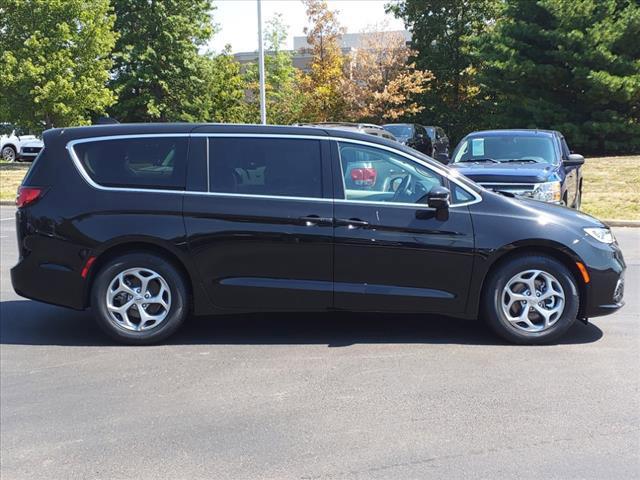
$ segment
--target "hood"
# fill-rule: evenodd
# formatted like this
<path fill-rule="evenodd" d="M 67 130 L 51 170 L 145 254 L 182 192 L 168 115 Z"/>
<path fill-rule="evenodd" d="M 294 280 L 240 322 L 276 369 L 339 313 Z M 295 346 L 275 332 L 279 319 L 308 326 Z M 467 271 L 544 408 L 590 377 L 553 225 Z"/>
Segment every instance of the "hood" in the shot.
<path fill-rule="evenodd" d="M 43 147 L 44 145 L 43 141 L 40 139 L 34 138 L 33 140 L 29 140 L 25 142 L 22 143 L 22 147 Z"/>
<path fill-rule="evenodd" d="M 513 198 L 492 192 L 486 192 L 491 196 L 495 198 L 500 197 L 500 202 L 507 202 L 517 209 L 511 213 L 524 218 L 536 218 L 541 225 L 548 223 L 563 225 L 568 228 L 574 228 L 580 230 L 586 227 L 605 227 L 606 225 L 598 219 L 592 216 L 568 207 L 542 201 L 520 197 Z"/>
<path fill-rule="evenodd" d="M 551 164 L 543 163 L 536 164 L 532 163 L 519 163 L 515 162 L 511 163 L 475 162 L 459 162 L 448 164 L 449 167 L 457 170 L 467 177 L 479 183 L 489 182 L 514 183 L 538 183 L 546 181 L 555 171 L 557 166 Z"/>

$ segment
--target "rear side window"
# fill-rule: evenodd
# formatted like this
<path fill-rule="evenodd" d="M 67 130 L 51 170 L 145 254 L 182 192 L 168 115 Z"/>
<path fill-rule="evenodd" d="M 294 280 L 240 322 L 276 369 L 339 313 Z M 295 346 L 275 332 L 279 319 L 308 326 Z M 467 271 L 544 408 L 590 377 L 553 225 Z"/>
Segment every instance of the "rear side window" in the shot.
<path fill-rule="evenodd" d="M 318 198 L 322 196 L 320 141 L 316 140 L 271 138 L 209 138 L 210 166 L 210 192 L 223 193 L 307 197 Z"/>
<path fill-rule="evenodd" d="M 97 183 L 104 186 L 117 187 L 171 189 L 178 190 L 184 190 L 188 141 L 186 137 L 159 137 L 152 137 L 99 140 L 77 144 L 74 148 L 76 154 L 88 175 Z"/>

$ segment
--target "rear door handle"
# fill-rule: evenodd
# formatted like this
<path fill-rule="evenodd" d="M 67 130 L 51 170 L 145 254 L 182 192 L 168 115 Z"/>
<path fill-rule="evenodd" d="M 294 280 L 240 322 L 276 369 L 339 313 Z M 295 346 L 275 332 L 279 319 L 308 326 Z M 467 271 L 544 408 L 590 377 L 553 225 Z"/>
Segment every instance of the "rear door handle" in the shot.
<path fill-rule="evenodd" d="M 341 226 L 346 226 L 351 229 L 360 228 L 366 227 L 369 226 L 369 222 L 363 221 L 359 219 L 355 218 L 351 218 L 353 219 L 336 219 L 336 225 Z"/>
<path fill-rule="evenodd" d="M 317 215 L 311 215 L 307 216 L 299 217 L 299 219 L 305 226 L 328 225 L 333 225 L 333 219 L 326 217 L 321 217 Z"/>

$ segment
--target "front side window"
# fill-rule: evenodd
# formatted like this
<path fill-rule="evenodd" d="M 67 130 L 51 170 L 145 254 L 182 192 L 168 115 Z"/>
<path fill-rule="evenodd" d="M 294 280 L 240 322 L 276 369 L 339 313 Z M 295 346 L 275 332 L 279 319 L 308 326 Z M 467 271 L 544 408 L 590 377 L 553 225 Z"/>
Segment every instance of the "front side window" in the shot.
<path fill-rule="evenodd" d="M 112 139 L 91 141 L 77 144 L 74 148 L 76 154 L 88 175 L 99 185 L 114 187 L 151 188 L 184 190 L 188 140 L 184 137 L 170 137 L 159 136 L 151 137 Z"/>
<path fill-rule="evenodd" d="M 433 187 L 443 185 L 443 178 L 439 175 L 423 166 L 404 157 L 386 150 L 349 143 L 339 143 L 340 158 L 345 192 L 345 199 L 353 200 L 399 203 L 415 203 L 425 196 Z"/>
<path fill-rule="evenodd" d="M 211 192 L 222 193 L 321 198 L 322 194 L 320 141 L 316 140 L 275 138 L 235 138 L 213 137 L 209 139 L 210 187 Z"/>
<path fill-rule="evenodd" d="M 463 140 L 454 153 L 453 158 L 453 163 L 466 162 L 517 163 L 545 163 L 549 164 L 557 162 L 553 142 L 551 136 L 499 135 L 491 136 L 475 136 Z"/>

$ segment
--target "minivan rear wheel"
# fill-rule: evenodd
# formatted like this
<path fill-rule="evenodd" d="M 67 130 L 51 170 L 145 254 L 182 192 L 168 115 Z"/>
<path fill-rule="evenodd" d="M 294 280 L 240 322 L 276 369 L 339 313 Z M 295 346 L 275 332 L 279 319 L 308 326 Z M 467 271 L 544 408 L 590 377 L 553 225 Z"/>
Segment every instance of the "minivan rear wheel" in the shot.
<path fill-rule="evenodd" d="M 575 322 L 579 306 L 579 294 L 576 282 L 572 274 L 562 263 L 551 257 L 540 255 L 526 255 L 519 258 L 512 258 L 500 265 L 491 274 L 484 292 L 483 313 L 485 319 L 497 334 L 511 342 L 521 344 L 537 344 L 552 343 L 561 337 Z"/>
<path fill-rule="evenodd" d="M 188 297 L 184 279 L 180 273 L 171 263 L 156 255 L 147 253 L 130 253 L 110 260 L 98 272 L 92 287 L 92 304 L 99 326 L 110 336 L 121 343 L 141 345 L 156 343 L 166 339 L 176 331 L 184 321 L 188 313 L 187 301 Z"/>

